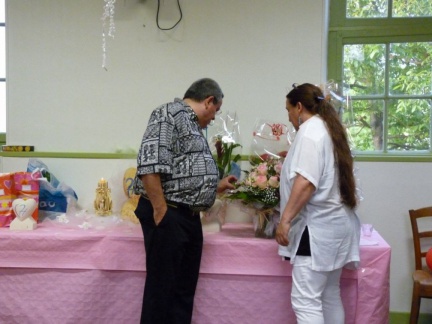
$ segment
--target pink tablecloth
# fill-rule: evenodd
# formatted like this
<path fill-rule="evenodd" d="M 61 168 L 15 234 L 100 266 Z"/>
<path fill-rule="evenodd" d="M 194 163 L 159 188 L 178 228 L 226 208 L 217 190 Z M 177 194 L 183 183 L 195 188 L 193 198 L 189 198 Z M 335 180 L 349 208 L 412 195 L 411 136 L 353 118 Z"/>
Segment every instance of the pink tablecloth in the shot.
<path fill-rule="evenodd" d="M 0 323 L 92 323 L 139 323 L 139 318 L 145 274 L 144 249 L 140 226 L 126 226 L 101 231 L 77 229 L 41 224 L 36 231 L 14 232 L 4 228 L 0 229 Z M 295 323 L 295 318 L 290 306 L 291 265 L 277 256 L 277 245 L 274 240 L 254 239 L 251 224 L 225 224 L 221 233 L 206 233 L 200 277 L 196 295 L 193 322 L 198 324 L 243 323 Z M 346 323 L 367 324 L 379 324 L 388 322 L 389 302 L 389 280 L 390 246 L 375 232 L 368 242 L 376 245 L 361 246 L 361 267 L 356 271 L 344 270 L 342 277 L 342 293 L 346 314 Z"/>

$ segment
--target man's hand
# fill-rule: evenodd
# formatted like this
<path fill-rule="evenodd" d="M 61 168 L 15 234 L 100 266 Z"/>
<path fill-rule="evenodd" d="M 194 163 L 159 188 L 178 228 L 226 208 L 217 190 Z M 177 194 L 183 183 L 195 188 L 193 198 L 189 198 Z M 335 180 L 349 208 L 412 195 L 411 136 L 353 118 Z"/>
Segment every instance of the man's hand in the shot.
<path fill-rule="evenodd" d="M 160 225 L 159 224 L 163 219 L 166 213 L 168 208 L 167 207 L 165 203 L 165 206 L 157 209 L 154 208 L 153 217 L 156 225 Z"/>
<path fill-rule="evenodd" d="M 152 205 L 153 209 L 153 216 L 155 224 L 157 225 L 161 222 L 165 215 L 167 211 L 167 207 L 163 192 L 160 178 L 160 174 L 147 174 L 140 177 L 142 181 L 148 197 Z"/>
<path fill-rule="evenodd" d="M 235 186 L 232 184 L 234 183 L 238 180 L 237 179 L 234 175 L 228 175 L 228 176 L 224 178 L 219 181 L 217 189 L 217 193 L 221 193 L 225 191 L 226 190 L 230 190 L 235 189 Z"/>

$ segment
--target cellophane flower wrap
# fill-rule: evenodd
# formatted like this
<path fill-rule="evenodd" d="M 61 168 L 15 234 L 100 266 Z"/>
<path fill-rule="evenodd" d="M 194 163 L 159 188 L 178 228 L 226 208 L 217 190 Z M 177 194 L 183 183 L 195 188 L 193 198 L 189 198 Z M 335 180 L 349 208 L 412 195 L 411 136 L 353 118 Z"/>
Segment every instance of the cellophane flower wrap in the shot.
<path fill-rule="evenodd" d="M 281 159 L 285 157 L 295 137 L 295 130 L 291 123 L 286 124 L 264 119 L 257 119 L 252 135 L 251 154 L 249 159 L 252 166 L 271 158 Z"/>
<path fill-rule="evenodd" d="M 241 158 L 241 150 L 242 146 L 240 143 L 240 129 L 237 114 L 228 112 L 227 112 L 217 116 L 211 126 L 206 129 L 209 146 L 215 158 L 219 171 L 220 179 L 229 175 L 234 175 L 239 179 L 241 175 L 241 170 L 239 164 L 237 163 Z"/>
<path fill-rule="evenodd" d="M 241 156 L 242 145 L 240 143 L 240 130 L 237 113 L 228 111 L 216 116 L 215 120 L 205 129 L 205 134 L 211 151 L 215 159 L 219 172 L 219 178 L 221 179 L 229 175 L 233 175 L 240 179 L 241 175 L 241 169 L 239 163 Z M 227 208 L 225 200 L 221 200 L 219 195 L 211 209 L 203 213 L 204 221 L 208 222 L 216 220 L 221 224 L 225 223 L 226 208 Z"/>
<path fill-rule="evenodd" d="M 274 237 L 275 229 L 280 217 L 280 195 L 279 191 L 280 183 L 280 175 L 283 161 L 295 136 L 295 132 L 292 126 L 263 120 L 258 120 L 253 133 L 253 139 L 251 149 L 252 153 L 249 160 L 251 166 L 249 171 L 244 171 L 245 175 L 244 179 L 237 183 L 236 189 L 229 192 L 224 197 L 228 199 L 239 200 L 248 207 L 252 207 L 255 211 L 254 221 L 255 233 L 257 237 L 264 237 L 269 238 Z"/>

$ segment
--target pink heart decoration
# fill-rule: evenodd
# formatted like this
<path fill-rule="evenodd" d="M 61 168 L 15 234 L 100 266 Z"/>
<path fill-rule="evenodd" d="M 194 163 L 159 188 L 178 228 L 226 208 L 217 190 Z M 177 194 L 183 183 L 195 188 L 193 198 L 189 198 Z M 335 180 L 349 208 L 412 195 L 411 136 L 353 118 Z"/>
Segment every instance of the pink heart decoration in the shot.
<path fill-rule="evenodd" d="M 17 218 L 18 218 L 22 221 L 26 219 L 27 217 L 31 217 L 32 214 L 37 207 L 37 203 L 35 199 L 15 199 L 12 203 L 12 207 L 15 214 Z"/>
<path fill-rule="evenodd" d="M 11 189 L 12 183 L 12 181 L 10 180 L 5 180 L 4 183 L 5 187 L 9 189 Z"/>

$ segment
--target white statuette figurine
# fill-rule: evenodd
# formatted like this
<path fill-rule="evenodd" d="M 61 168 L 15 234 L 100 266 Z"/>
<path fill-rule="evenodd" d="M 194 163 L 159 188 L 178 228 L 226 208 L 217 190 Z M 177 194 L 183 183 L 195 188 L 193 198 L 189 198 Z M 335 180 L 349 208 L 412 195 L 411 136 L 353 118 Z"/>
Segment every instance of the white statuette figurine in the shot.
<path fill-rule="evenodd" d="M 10 230 L 33 230 L 37 228 L 37 222 L 33 219 L 32 214 L 37 208 L 37 203 L 35 199 L 15 199 L 12 203 L 12 207 L 16 217 L 10 224 Z"/>

